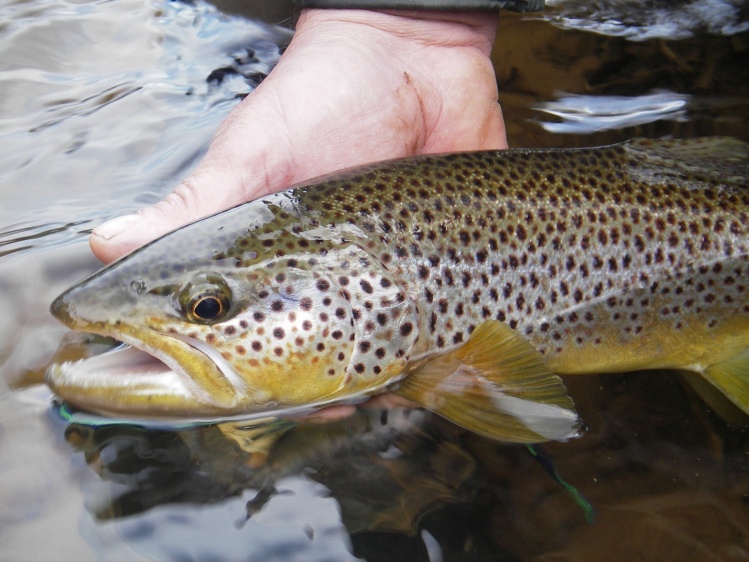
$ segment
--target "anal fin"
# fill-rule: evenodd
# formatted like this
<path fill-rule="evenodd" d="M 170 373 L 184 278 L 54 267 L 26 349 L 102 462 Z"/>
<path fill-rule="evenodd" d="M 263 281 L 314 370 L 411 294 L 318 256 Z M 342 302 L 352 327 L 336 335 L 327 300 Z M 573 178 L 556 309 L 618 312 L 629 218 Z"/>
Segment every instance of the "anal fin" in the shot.
<path fill-rule="evenodd" d="M 705 369 L 703 373 L 704 377 L 715 386 L 729 399 L 745 413 L 749 415 L 749 347 L 742 352 L 732 358 L 710 366 Z"/>
<path fill-rule="evenodd" d="M 498 321 L 490 320 L 476 328 L 467 342 L 459 348 L 434 358 L 414 369 L 394 392 L 436 413 L 465 428 L 485 436 L 506 442 L 535 443 L 553 440 L 564 440 L 579 436 L 582 424 L 561 379 L 549 370 L 540 353 L 515 331 Z"/>
<path fill-rule="evenodd" d="M 717 386 L 713 384 L 702 374 L 688 370 L 682 370 L 680 373 L 682 381 L 687 384 L 712 411 L 727 424 L 734 428 L 742 428 L 749 425 L 749 416 L 744 412 L 720 390 Z"/>

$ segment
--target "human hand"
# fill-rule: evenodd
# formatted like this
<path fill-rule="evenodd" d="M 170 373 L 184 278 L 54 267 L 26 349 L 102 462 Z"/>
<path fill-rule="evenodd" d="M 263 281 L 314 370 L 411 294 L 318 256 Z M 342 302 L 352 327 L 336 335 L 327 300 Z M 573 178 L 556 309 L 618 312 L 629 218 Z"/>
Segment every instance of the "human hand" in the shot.
<path fill-rule="evenodd" d="M 504 148 L 506 144 L 504 125 L 497 99 L 496 79 L 489 56 L 496 33 L 497 13 L 487 12 L 383 12 L 359 10 L 309 10 L 302 11 L 292 42 L 273 71 L 223 122 L 199 166 L 170 194 L 158 204 L 101 225 L 91 235 L 90 244 L 95 256 L 107 263 L 184 224 L 325 173 L 374 161 L 425 153 Z"/>
<path fill-rule="evenodd" d="M 396 394 L 387 392 L 381 394 L 375 395 L 364 402 L 357 405 L 344 404 L 325 407 L 313 412 L 308 413 L 300 416 L 291 416 L 298 421 L 320 423 L 327 423 L 348 417 L 354 414 L 357 408 L 388 410 L 398 408 L 416 408 L 418 405 Z"/>
<path fill-rule="evenodd" d="M 425 153 L 506 148 L 506 138 L 493 67 L 489 57 L 496 33 L 497 13 L 409 12 L 383 12 L 352 10 L 304 10 L 291 43 L 272 73 L 225 119 L 200 165 L 170 195 L 155 205 L 97 227 L 89 240 L 96 257 L 108 263 L 175 228 L 245 201 L 249 201 L 319 175 L 368 162 Z M 330 406 L 306 417 L 308 421 L 328 422 L 353 414 L 355 405 Z M 413 405 L 400 397 L 385 392 L 360 406 L 386 408 Z"/>

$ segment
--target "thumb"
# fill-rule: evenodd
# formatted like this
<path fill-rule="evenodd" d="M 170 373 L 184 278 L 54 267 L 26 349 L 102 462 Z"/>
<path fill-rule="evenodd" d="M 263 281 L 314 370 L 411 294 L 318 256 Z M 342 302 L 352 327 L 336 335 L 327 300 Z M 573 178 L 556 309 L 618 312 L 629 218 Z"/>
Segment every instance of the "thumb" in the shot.
<path fill-rule="evenodd" d="M 204 161 L 193 174 L 184 180 L 166 197 L 154 205 L 140 210 L 133 214 L 117 217 L 95 228 L 89 238 L 90 247 L 95 256 L 104 263 L 109 263 L 127 254 L 153 240 L 188 223 L 238 204 L 246 200 L 246 188 L 237 176 L 227 172 L 226 168 L 212 165 L 207 157 L 208 162 Z"/>
<path fill-rule="evenodd" d="M 203 158 L 194 171 L 161 201 L 134 214 L 116 218 L 94 229 L 89 239 L 91 249 L 97 258 L 107 264 L 175 229 L 199 219 L 284 188 L 292 181 L 306 179 L 308 170 L 303 166 L 291 172 L 288 142 L 289 136 L 284 123 L 276 123 L 273 128 L 266 127 L 267 115 L 277 113 L 272 105 L 278 98 L 268 83 L 272 81 L 270 77 L 242 101 L 229 115 L 219 128 Z M 253 135 L 246 132 L 261 131 Z"/>

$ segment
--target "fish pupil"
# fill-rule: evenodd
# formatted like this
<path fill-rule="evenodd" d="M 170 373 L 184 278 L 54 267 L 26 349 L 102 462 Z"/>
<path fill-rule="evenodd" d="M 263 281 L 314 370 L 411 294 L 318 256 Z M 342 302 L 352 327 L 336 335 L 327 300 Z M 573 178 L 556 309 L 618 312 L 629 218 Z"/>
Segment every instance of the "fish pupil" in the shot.
<path fill-rule="evenodd" d="M 223 312 L 223 306 L 220 300 L 214 296 L 209 296 L 201 299 L 196 302 L 193 308 L 193 314 L 198 318 L 205 320 L 212 320 L 218 317 Z"/>

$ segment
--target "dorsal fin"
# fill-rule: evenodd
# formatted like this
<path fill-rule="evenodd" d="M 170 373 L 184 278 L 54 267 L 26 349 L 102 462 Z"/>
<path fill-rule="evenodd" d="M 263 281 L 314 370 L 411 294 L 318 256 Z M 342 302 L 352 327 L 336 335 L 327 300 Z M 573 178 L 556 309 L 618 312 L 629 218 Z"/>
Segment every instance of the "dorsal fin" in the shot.
<path fill-rule="evenodd" d="M 626 142 L 622 146 L 639 162 L 656 166 L 665 170 L 679 171 L 688 175 L 696 174 L 721 181 L 746 186 L 746 179 L 749 175 L 749 144 L 730 137 L 705 137 L 688 139 L 661 139 L 657 140 L 637 139 Z"/>

